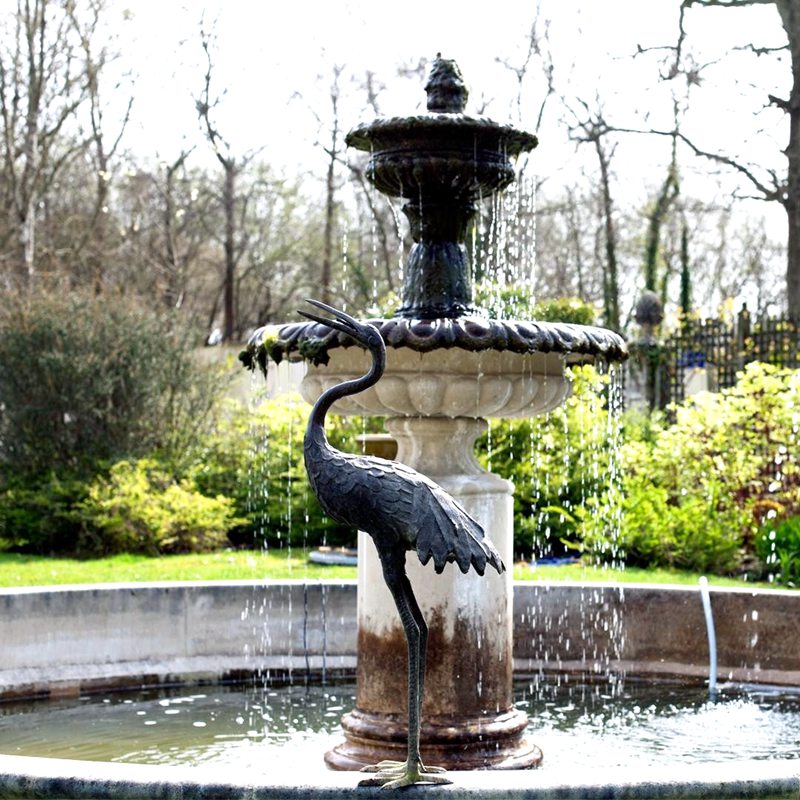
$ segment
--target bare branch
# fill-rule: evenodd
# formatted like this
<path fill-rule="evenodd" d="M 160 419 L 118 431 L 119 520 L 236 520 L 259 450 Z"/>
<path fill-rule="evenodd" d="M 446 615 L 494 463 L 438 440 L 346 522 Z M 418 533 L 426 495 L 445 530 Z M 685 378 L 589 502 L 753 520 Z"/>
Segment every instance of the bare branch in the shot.
<path fill-rule="evenodd" d="M 775 47 L 757 47 L 751 43 L 748 44 L 734 47 L 733 51 L 749 51 L 759 57 L 765 55 L 786 51 L 790 51 L 790 48 L 788 44 Z"/>

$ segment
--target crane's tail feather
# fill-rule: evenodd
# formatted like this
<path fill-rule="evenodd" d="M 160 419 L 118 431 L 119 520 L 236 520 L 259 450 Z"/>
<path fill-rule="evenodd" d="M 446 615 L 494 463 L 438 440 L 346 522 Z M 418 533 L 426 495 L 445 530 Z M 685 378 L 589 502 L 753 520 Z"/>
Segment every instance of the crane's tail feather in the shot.
<path fill-rule="evenodd" d="M 441 573 L 447 563 L 455 562 L 463 573 L 467 573 L 472 566 L 479 575 L 484 575 L 487 564 L 501 573 L 506 569 L 497 550 L 485 534 L 481 526 L 445 491 L 438 495 L 439 503 L 433 503 L 431 509 L 434 518 L 419 533 L 416 541 L 418 557 L 424 565 L 432 558 L 436 572 Z"/>

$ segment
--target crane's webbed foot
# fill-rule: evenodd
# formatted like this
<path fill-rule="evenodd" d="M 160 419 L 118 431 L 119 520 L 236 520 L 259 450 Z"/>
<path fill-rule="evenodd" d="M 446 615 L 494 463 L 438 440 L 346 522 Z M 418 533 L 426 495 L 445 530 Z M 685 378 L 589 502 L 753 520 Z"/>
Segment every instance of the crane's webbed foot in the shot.
<path fill-rule="evenodd" d="M 386 760 L 363 768 L 362 772 L 375 773 L 370 777 L 359 782 L 359 786 L 381 786 L 388 789 L 411 785 L 417 783 L 448 784 L 453 782 L 444 775 L 446 771 L 442 768 L 437 766 L 425 766 L 420 762 L 412 763 Z"/>

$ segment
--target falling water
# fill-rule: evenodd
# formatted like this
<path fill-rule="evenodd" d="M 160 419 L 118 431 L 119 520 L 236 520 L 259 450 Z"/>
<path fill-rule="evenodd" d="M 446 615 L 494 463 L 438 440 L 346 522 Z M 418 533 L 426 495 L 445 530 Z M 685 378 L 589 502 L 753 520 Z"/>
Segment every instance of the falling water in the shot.
<path fill-rule="evenodd" d="M 480 213 L 475 225 L 471 244 L 473 269 L 477 274 L 477 294 L 494 318 L 529 319 L 535 298 L 535 206 L 536 198 L 535 181 L 521 178 L 505 193 L 493 195 L 488 202 L 480 204 Z"/>

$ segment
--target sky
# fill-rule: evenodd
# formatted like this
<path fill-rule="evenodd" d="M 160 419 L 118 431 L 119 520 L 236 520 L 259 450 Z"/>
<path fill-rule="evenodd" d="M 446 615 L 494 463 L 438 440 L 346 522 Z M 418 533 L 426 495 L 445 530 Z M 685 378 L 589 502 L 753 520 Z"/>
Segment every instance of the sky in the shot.
<path fill-rule="evenodd" d="M 381 100 L 383 114 L 413 114 L 424 100 L 424 92 L 410 81 L 391 80 L 399 64 L 411 64 L 439 53 L 457 61 L 471 90 L 471 109 L 485 102 L 488 115 L 504 121 L 516 117 L 517 82 L 512 71 L 497 62 L 503 58 L 515 66 L 522 63 L 538 4 L 516 0 L 496 0 L 479 10 L 465 10 L 464 2 L 417 0 L 381 5 L 360 0 L 309 0 L 275 3 L 246 0 L 209 0 L 205 3 L 170 0 L 110 0 L 113 12 L 129 17 L 120 30 L 125 64 L 136 73 L 134 116 L 126 137 L 127 146 L 168 159 L 184 144 L 201 141 L 192 99 L 200 91 L 205 67 L 199 34 L 201 23 L 214 31 L 215 87 L 226 93 L 219 108 L 219 128 L 239 152 L 263 147 L 276 162 L 312 164 L 320 155 L 314 144 L 320 132 L 315 113 L 327 114 L 331 69 L 336 64 L 357 77 L 371 70 L 389 85 Z M 547 30 L 553 57 L 557 92 L 573 102 L 576 95 L 590 102 L 599 94 L 612 122 L 621 126 L 670 126 L 669 86 L 657 84 L 657 54 L 631 59 L 637 48 L 671 44 L 677 36 L 677 0 L 540 0 L 538 7 L 539 31 Z M 739 124 L 757 97 L 782 88 L 777 84 L 787 70 L 768 70 L 770 60 L 751 57 L 738 70 L 736 57 L 707 71 L 701 97 L 686 124 L 691 133 L 699 132 L 707 145 L 741 147 L 743 135 L 764 139 L 748 118 L 745 133 Z M 691 12 L 688 29 L 702 59 L 711 60 L 737 44 L 781 44 L 780 20 L 774 6 L 757 6 L 748 10 L 704 9 Z M 569 114 L 563 101 L 551 97 L 540 135 L 539 162 L 550 172 L 575 151 L 558 120 Z M 544 88 L 533 63 L 524 88 L 521 127 L 534 128 Z M 346 129 L 364 120 L 363 94 L 344 80 L 340 115 Z M 749 84 L 754 65 L 759 69 L 757 95 Z"/>

